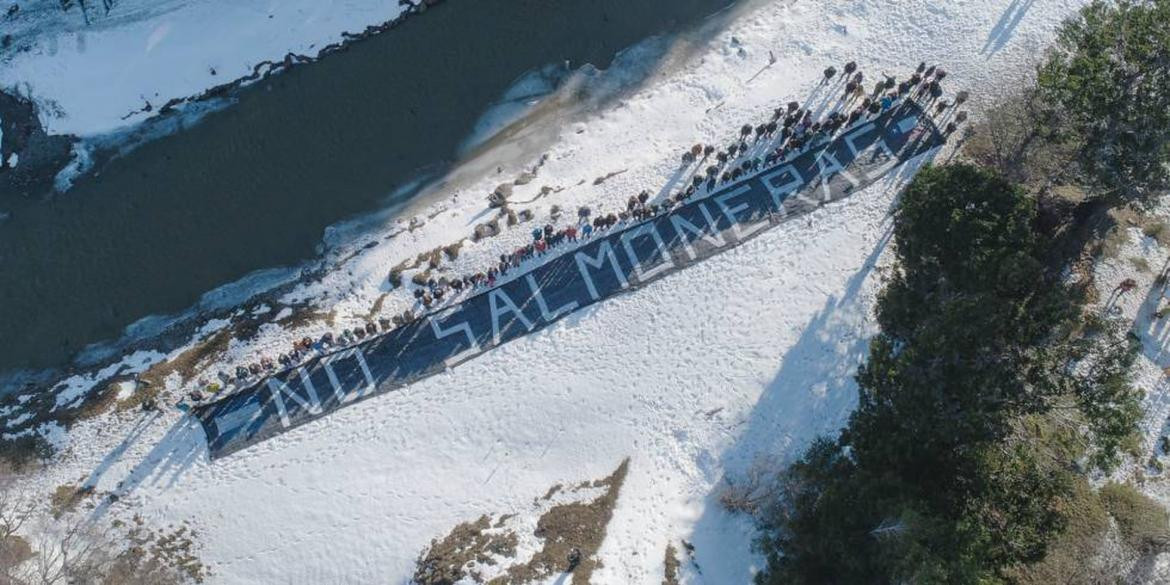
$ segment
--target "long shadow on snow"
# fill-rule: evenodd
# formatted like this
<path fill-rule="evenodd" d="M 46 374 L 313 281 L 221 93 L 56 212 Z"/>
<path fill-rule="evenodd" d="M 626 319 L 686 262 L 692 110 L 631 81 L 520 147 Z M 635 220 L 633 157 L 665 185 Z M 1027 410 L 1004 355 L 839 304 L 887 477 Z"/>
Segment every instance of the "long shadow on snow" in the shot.
<path fill-rule="evenodd" d="M 857 323 L 868 318 L 868 305 L 859 294 L 891 237 L 891 231 L 887 230 L 860 268 L 850 279 L 841 294 L 832 296 L 806 326 L 799 339 L 781 360 L 780 368 L 741 426 L 743 431 L 720 458 L 719 467 L 727 478 L 739 478 L 756 466 L 770 472 L 799 457 L 811 438 L 837 431 L 856 404 L 856 385 L 852 377 L 867 353 L 867 340 Z M 751 583 L 751 569 L 721 555 L 731 532 L 737 531 L 731 524 L 746 523 L 744 518 L 735 516 L 722 507 L 719 497 L 727 482 L 720 481 L 713 492 L 707 496 L 703 512 L 688 540 L 695 545 L 695 559 L 708 582 Z"/>
<path fill-rule="evenodd" d="M 89 521 L 95 522 L 103 517 L 113 504 L 132 495 L 138 489 L 145 484 L 166 489 L 174 486 L 182 475 L 198 460 L 210 461 L 203 433 L 198 423 L 186 415 L 175 422 L 155 445 L 126 475 L 89 515 Z M 121 457 L 122 451 L 115 449 L 103 462 L 90 478 L 95 482 L 117 458 Z M 153 418 L 135 427 L 140 433 L 153 422 Z"/>
<path fill-rule="evenodd" d="M 725 510 L 720 498 L 726 488 L 754 472 L 774 475 L 786 465 L 799 458 L 812 439 L 827 434 L 835 435 L 845 423 L 857 400 L 854 375 L 867 356 L 869 339 L 859 324 L 869 318 L 870 303 L 860 294 L 866 281 L 872 274 L 880 256 L 893 237 L 891 224 L 841 293 L 830 297 L 805 328 L 798 340 L 781 359 L 779 370 L 745 419 L 735 426 L 744 428 L 720 457 L 718 468 L 724 475 L 705 499 L 703 512 L 687 539 L 695 546 L 695 560 L 706 582 L 749 583 L 756 568 L 743 565 L 738 555 L 721 554 L 731 542 L 752 531 L 751 518 Z M 908 161 L 890 173 L 883 187 L 899 189 L 939 153 L 935 151 Z"/>
<path fill-rule="evenodd" d="M 980 53 L 990 56 L 1001 49 L 1009 42 L 1018 26 L 1036 0 L 1013 0 L 990 32 Z"/>

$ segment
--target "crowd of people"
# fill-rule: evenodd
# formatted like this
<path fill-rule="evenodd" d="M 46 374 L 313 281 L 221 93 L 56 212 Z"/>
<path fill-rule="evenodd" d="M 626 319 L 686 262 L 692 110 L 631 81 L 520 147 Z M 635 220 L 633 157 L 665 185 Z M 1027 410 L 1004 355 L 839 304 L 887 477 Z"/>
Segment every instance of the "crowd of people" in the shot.
<path fill-rule="evenodd" d="M 483 271 L 454 278 L 431 278 L 413 291 L 419 310 L 428 310 L 465 292 L 495 286 L 497 282 L 532 259 L 544 256 L 553 249 L 631 221 L 641 221 L 673 208 L 700 193 L 709 193 L 720 186 L 783 160 L 813 145 L 832 138 L 840 129 L 877 116 L 907 99 L 912 99 L 939 114 L 965 103 L 970 95 L 964 91 L 956 93 L 953 104 L 943 99 L 942 81 L 948 74 L 941 68 L 923 63 L 903 82 L 885 74 L 867 93 L 864 75 L 853 61 L 844 65 L 844 74 L 839 78 L 835 66 L 825 69 L 822 84 L 843 83 L 843 93 L 837 105 L 821 115 L 793 100 L 775 109 L 769 122 L 741 127 L 738 139 L 722 150 L 710 144 L 696 144 L 682 154 L 682 165 L 689 166 L 711 161 L 702 171 L 696 170 L 687 186 L 659 202 L 651 203 L 648 190 L 629 198 L 622 212 L 594 215 L 589 207 L 578 210 L 577 223 L 559 229 L 550 224 L 532 230 L 532 242 L 499 256 L 498 262 Z M 944 127 L 943 134 L 951 134 L 967 117 L 966 112 L 958 112 Z"/>
<path fill-rule="evenodd" d="M 834 106 L 815 108 L 792 101 L 775 108 L 769 120 L 756 125 L 746 124 L 740 128 L 738 137 L 723 149 L 709 144 L 695 144 L 681 155 L 683 167 L 696 166 L 688 186 L 656 202 L 651 202 L 648 190 L 629 197 L 623 211 L 596 214 L 588 207 L 579 208 L 575 223 L 559 228 L 550 223 L 531 230 L 531 242 L 498 256 L 498 260 L 484 270 L 462 276 L 430 278 L 412 290 L 416 306 L 394 316 L 313 339 L 307 336 L 292 343 L 290 351 L 280 354 L 275 361 L 268 357 L 236 368 L 234 374 L 219 372 L 219 383 L 204 384 L 204 389 L 213 393 L 226 386 L 252 382 L 276 371 L 298 365 L 310 356 L 361 342 L 366 338 L 401 327 L 429 311 L 481 289 L 492 288 L 512 273 L 527 272 L 529 262 L 539 259 L 562 247 L 574 247 L 577 242 L 629 222 L 639 222 L 667 211 L 697 195 L 715 191 L 719 186 L 773 165 L 834 137 L 840 130 L 864 120 L 872 119 L 910 99 L 939 116 L 954 108 L 941 132 L 948 136 L 967 120 L 967 112 L 956 110 L 970 98 L 967 91 L 959 91 L 950 102 L 943 98 L 942 82 L 948 73 L 940 67 L 922 63 L 903 81 L 884 74 L 867 86 L 866 78 L 855 62 L 848 62 L 841 72 L 831 66 L 824 70 L 819 91 L 831 91 L 838 86 L 842 92 Z M 202 401 L 204 395 L 196 390 L 191 398 Z"/>

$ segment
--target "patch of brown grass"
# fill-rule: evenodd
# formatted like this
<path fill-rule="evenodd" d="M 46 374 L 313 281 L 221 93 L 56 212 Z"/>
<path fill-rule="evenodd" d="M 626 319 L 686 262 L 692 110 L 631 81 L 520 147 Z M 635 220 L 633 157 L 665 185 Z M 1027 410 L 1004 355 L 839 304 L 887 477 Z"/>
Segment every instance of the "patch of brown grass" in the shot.
<path fill-rule="evenodd" d="M 118 403 L 118 411 L 141 407 L 144 402 L 156 400 L 158 395 L 165 387 L 165 381 L 171 375 L 177 373 L 184 382 L 195 378 L 200 369 L 208 364 L 217 360 L 226 352 L 232 340 L 247 341 L 256 336 L 261 326 L 268 322 L 264 315 L 255 316 L 247 315 L 236 319 L 228 326 L 220 329 L 204 340 L 198 341 L 175 357 L 156 364 L 138 377 L 140 385 L 131 397 Z M 316 318 L 332 319 L 332 313 L 322 313 L 306 308 L 299 311 L 295 309 L 291 315 L 275 323 L 292 328 L 306 320 Z"/>
<path fill-rule="evenodd" d="M 1129 263 L 1133 266 L 1136 271 L 1147 273 L 1152 272 L 1148 261 L 1143 257 L 1135 256 L 1128 259 Z"/>
<path fill-rule="evenodd" d="M 430 548 L 417 562 L 413 582 L 422 585 L 451 585 L 469 576 L 482 583 L 480 575 L 468 567 L 473 563 L 488 564 L 495 563 L 492 555 L 510 556 L 515 554 L 518 541 L 517 535 L 509 531 L 496 534 L 486 532 L 491 526 L 489 515 L 484 515 L 473 522 L 467 522 L 457 525 L 444 539 L 432 541 Z"/>
<path fill-rule="evenodd" d="M 1047 585 L 1055 583 L 1088 585 L 1096 582 L 1097 574 L 1086 565 L 1086 560 L 1099 554 L 1110 524 L 1108 513 L 1090 486 L 1083 480 L 1077 483 L 1071 497 L 1060 502 L 1060 511 L 1068 522 L 1063 532 L 1049 546 L 1044 558 L 1039 562 L 1012 568 L 1008 573 L 1010 580 L 1021 585 Z"/>
<path fill-rule="evenodd" d="M 677 551 L 673 544 L 668 544 L 665 551 L 664 568 L 664 579 L 661 585 L 679 585 L 679 574 L 680 562 L 677 556 Z"/>
<path fill-rule="evenodd" d="M 75 509 L 80 502 L 93 493 L 93 487 L 81 487 L 71 484 L 64 484 L 57 487 L 50 496 L 50 510 L 54 518 L 59 518 L 63 515 Z"/>
<path fill-rule="evenodd" d="M 592 487 L 606 487 L 606 492 L 593 501 L 588 503 L 574 502 L 555 506 L 547 511 L 537 522 L 536 535 L 543 540 L 543 548 L 535 554 L 529 562 L 509 568 L 506 574 L 491 581 L 492 585 L 517 585 L 547 578 L 561 571 L 572 572 L 572 585 L 588 585 L 593 571 L 601 564 L 595 555 L 603 540 L 623 483 L 628 471 L 629 460 L 625 459 L 609 477 L 592 483 Z M 580 552 L 580 561 L 569 571 L 568 555 L 574 547 Z"/>
<path fill-rule="evenodd" d="M 423 264 L 427 265 L 429 269 L 436 269 L 441 265 L 443 249 L 441 246 L 419 254 L 416 258 L 414 266 L 418 266 Z"/>
<path fill-rule="evenodd" d="M 389 295 L 388 293 L 382 293 L 377 299 L 367 314 L 367 320 L 374 320 L 381 312 L 385 301 Z"/>
<path fill-rule="evenodd" d="M 415 273 L 412 277 L 411 280 L 415 285 L 420 286 L 425 286 L 427 282 L 431 277 L 431 273 L 429 269 L 424 271 Z"/>
<path fill-rule="evenodd" d="M 165 386 L 165 380 L 172 374 L 177 373 L 185 380 L 193 377 L 197 367 L 200 363 L 218 358 L 226 351 L 231 341 L 233 328 L 229 326 L 218 330 L 208 338 L 193 345 L 173 358 L 157 363 L 139 376 L 139 381 L 144 383 L 145 388 L 134 394 L 155 394 Z"/>
<path fill-rule="evenodd" d="M 450 261 L 456 260 L 458 257 L 464 242 L 465 241 L 461 240 L 460 241 L 442 248 L 444 253 Z"/>
<path fill-rule="evenodd" d="M 1147 219 L 1142 226 L 1142 231 L 1145 236 L 1155 239 L 1160 245 L 1165 246 L 1170 244 L 1170 229 L 1164 221 L 1155 219 Z"/>
<path fill-rule="evenodd" d="M 324 322 L 332 328 L 336 317 L 336 311 L 332 310 L 327 312 L 320 311 L 306 304 L 295 307 L 291 307 L 292 311 L 290 315 L 276 321 L 276 324 L 287 329 L 295 329 L 313 323 Z"/>
<path fill-rule="evenodd" d="M 144 522 L 139 516 L 135 516 L 133 525 L 127 535 L 129 546 L 115 557 L 104 582 L 108 585 L 125 584 L 177 585 L 181 583 L 202 583 L 210 571 L 194 553 L 194 541 L 196 534 L 185 526 L 167 531 L 156 532 L 145 527 Z"/>
<path fill-rule="evenodd" d="M 1100 243 L 1098 249 L 1099 255 L 1105 258 L 1113 259 L 1118 257 L 1122 249 L 1128 242 L 1128 231 L 1119 226 L 1111 229 Z"/>
<path fill-rule="evenodd" d="M 1164 508 L 1129 485 L 1109 483 L 1095 491 L 1083 478 L 1077 480 L 1071 495 L 1059 502 L 1059 511 L 1067 521 L 1065 528 L 1048 547 L 1044 558 L 1038 562 L 1011 568 L 1006 575 L 1011 582 L 1021 585 L 1045 585 L 1056 583 L 1071 585 L 1092 585 L 1117 582 L 1121 566 L 1117 563 L 1126 556 L 1111 551 L 1112 534 L 1119 534 L 1122 545 L 1147 559 L 1168 549 L 1170 545 L 1170 516 Z M 1109 519 L 1116 521 L 1116 533 Z"/>
<path fill-rule="evenodd" d="M 1170 547 L 1170 514 L 1159 504 L 1129 485 L 1111 482 L 1103 486 L 1099 492 L 1102 505 L 1117 522 L 1123 538 L 1128 545 L 1141 552 L 1163 551 Z"/>
<path fill-rule="evenodd" d="M 557 492 L 604 487 L 604 493 L 590 501 L 578 501 L 552 506 L 537 520 L 535 535 L 543 541 L 542 549 L 525 563 L 512 565 L 502 574 L 490 580 L 490 585 L 517 585 L 535 582 L 562 572 L 570 573 L 573 585 L 587 584 L 600 562 L 595 556 L 603 540 L 630 463 L 627 458 L 609 477 L 591 482 L 587 481 L 567 490 L 560 484 L 550 487 L 543 498 L 534 499 L 534 504 L 551 499 Z M 432 541 L 431 546 L 418 559 L 413 582 L 423 585 L 449 585 L 469 579 L 479 582 L 485 580 L 474 565 L 493 565 L 502 557 L 515 557 L 518 540 L 515 532 L 506 528 L 506 524 L 514 515 L 504 514 L 493 524 L 490 516 L 484 515 L 475 521 L 459 524 L 444 538 Z M 579 561 L 571 567 L 568 558 L 573 548 L 579 552 Z"/>
<path fill-rule="evenodd" d="M 12 534 L 0 540 L 0 567 L 5 568 L 16 567 L 35 556 L 35 554 L 27 541 L 19 535 Z M 2 574 L 4 573 L 0 572 L 0 579 L 3 579 Z"/>
<path fill-rule="evenodd" d="M 563 489 L 563 484 L 557 483 L 550 487 L 547 491 L 541 498 L 541 499 L 546 501 L 551 499 L 557 492 Z"/>
<path fill-rule="evenodd" d="M 118 390 L 117 386 L 118 382 L 125 379 L 125 377 L 115 375 L 103 380 L 96 382 L 91 390 L 87 392 L 78 406 L 71 408 L 60 410 L 51 417 L 64 425 L 69 426 L 78 421 L 91 419 L 108 412 L 118 404 L 117 398 Z M 51 419 L 47 415 L 46 420 Z"/>
<path fill-rule="evenodd" d="M 408 262 L 403 261 L 391 269 L 388 275 L 388 280 L 392 287 L 397 288 L 401 286 L 403 282 L 402 275 L 405 271 L 414 265 L 408 265 Z"/>
<path fill-rule="evenodd" d="M 117 404 L 118 384 L 118 380 L 112 381 L 98 385 L 94 390 L 89 393 L 74 416 L 76 420 L 84 420 L 96 417 L 107 412 Z"/>

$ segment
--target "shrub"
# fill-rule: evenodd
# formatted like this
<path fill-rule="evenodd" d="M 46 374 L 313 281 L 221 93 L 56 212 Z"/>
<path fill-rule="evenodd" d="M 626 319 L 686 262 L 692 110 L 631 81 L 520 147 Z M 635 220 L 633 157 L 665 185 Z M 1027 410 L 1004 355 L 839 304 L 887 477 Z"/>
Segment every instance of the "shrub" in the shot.
<path fill-rule="evenodd" d="M 1047 585 L 1056 583 L 1084 585 L 1107 582 L 1109 576 L 1086 569 L 1086 560 L 1099 554 L 1109 526 L 1109 516 L 1100 499 L 1084 479 L 1079 479 L 1068 497 L 1061 499 L 1057 504 L 1061 513 L 1068 520 L 1065 528 L 1054 541 L 1041 561 L 1030 564 L 1022 564 L 1009 569 L 1006 574 L 1019 585 Z"/>
<path fill-rule="evenodd" d="M 1163 507 L 1129 485 L 1111 482 L 1103 486 L 1100 490 L 1101 501 L 1108 512 L 1117 522 L 1123 538 L 1127 544 L 1141 551 L 1165 551 L 1170 543 L 1170 515 Z"/>
<path fill-rule="evenodd" d="M 1143 235 L 1147 237 L 1152 238 L 1157 241 L 1160 245 L 1165 245 L 1170 244 L 1170 231 L 1168 231 L 1166 223 L 1160 220 L 1152 220 L 1145 223 L 1142 228 Z"/>

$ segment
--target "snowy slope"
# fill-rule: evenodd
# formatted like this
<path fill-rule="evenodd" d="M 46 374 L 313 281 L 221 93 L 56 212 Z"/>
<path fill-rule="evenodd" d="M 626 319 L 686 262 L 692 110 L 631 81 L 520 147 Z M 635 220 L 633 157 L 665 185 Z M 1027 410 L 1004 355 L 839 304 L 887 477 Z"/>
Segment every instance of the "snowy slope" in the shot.
<path fill-rule="evenodd" d="M 668 542 L 693 541 L 700 572 L 685 564 L 684 576 L 689 583 L 747 583 L 754 563 L 749 522 L 721 511 L 715 501 L 723 476 L 737 477 L 758 461 L 793 458 L 814 435 L 838 428 L 856 399 L 851 375 L 863 356 L 891 222 L 887 215 L 902 174 L 644 289 L 581 311 L 548 328 L 397 393 L 372 399 L 211 464 L 198 425 L 170 412 L 144 422 L 140 433 L 128 434 L 142 414 L 114 415 L 83 423 L 62 444 L 60 460 L 28 484 L 44 492 L 83 475 L 102 492 L 118 493 L 119 502 L 100 506 L 93 515 L 123 517 L 138 513 L 157 523 L 190 520 L 200 530 L 203 556 L 218 583 L 293 582 L 404 582 L 420 550 L 458 523 L 486 513 L 523 512 L 553 484 L 600 478 L 630 456 L 630 471 L 601 551 L 594 583 L 661 583 L 662 553 Z M 761 120 L 778 103 L 809 96 L 825 66 L 856 59 L 871 77 L 882 71 L 901 76 L 923 59 L 943 64 L 950 73 L 946 85 L 988 100 L 1011 79 L 1027 75 L 1059 20 L 1079 7 L 1080 1 L 803 0 L 770 2 L 751 11 L 624 99 L 565 127 L 534 182 L 516 189 L 516 200 L 532 198 L 542 185 L 565 188 L 529 205 L 542 223 L 554 203 L 569 211 L 584 203 L 611 211 L 643 188 L 656 193 L 670 180 L 682 149 L 697 141 L 725 143 L 742 122 Z M 320 281 L 300 286 L 285 298 L 336 311 L 336 328 L 358 323 L 383 293 L 388 268 L 420 252 L 467 236 L 484 209 L 483 195 L 504 179 L 494 175 L 460 188 L 419 214 L 427 224 L 362 250 Z M 323 324 L 289 332 L 273 324 L 247 344 L 234 343 L 215 370 L 286 349 L 289 339 L 323 331 Z M 528 237 L 523 226 L 478 244 L 466 244 L 452 270 L 479 268 Z M 410 305 L 405 293 L 387 295 L 382 309 L 387 314 Z M 626 171 L 596 186 L 593 178 Z M 766 70 L 770 51 L 779 61 Z"/>

